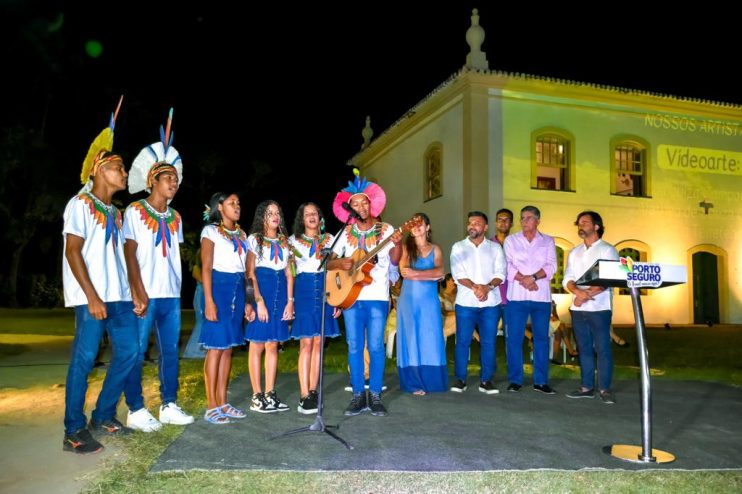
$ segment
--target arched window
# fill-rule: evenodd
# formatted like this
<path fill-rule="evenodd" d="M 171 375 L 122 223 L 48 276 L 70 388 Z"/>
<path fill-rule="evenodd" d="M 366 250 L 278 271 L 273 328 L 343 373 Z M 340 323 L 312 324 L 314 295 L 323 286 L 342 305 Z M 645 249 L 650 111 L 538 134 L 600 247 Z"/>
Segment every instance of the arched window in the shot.
<path fill-rule="evenodd" d="M 565 294 L 567 292 L 562 285 L 564 277 L 567 258 L 569 253 L 574 246 L 572 243 L 565 239 L 558 237 L 554 237 L 556 253 L 556 271 L 550 283 L 551 291 L 552 294 Z"/>
<path fill-rule="evenodd" d="M 649 181 L 648 144 L 641 139 L 633 137 L 621 137 L 613 140 L 611 144 L 611 193 L 615 195 L 641 197 L 649 197 Z"/>
<path fill-rule="evenodd" d="M 635 241 L 620 242 L 616 247 L 620 257 L 630 258 L 636 262 L 648 262 L 648 249 L 643 247 L 647 245 L 641 242 Z M 630 295 L 630 292 L 628 288 L 620 288 L 618 292 L 619 295 Z M 641 289 L 639 293 L 643 296 L 648 294 L 649 290 L 645 289 Z"/>
<path fill-rule="evenodd" d="M 424 201 L 431 200 L 442 196 L 443 177 L 442 162 L 442 146 L 438 143 L 434 143 L 427 148 L 424 157 Z"/>
<path fill-rule="evenodd" d="M 535 189 L 566 191 L 574 191 L 573 153 L 574 139 L 570 134 L 560 129 L 541 129 L 533 134 L 532 163 L 532 172 L 531 187 Z"/>

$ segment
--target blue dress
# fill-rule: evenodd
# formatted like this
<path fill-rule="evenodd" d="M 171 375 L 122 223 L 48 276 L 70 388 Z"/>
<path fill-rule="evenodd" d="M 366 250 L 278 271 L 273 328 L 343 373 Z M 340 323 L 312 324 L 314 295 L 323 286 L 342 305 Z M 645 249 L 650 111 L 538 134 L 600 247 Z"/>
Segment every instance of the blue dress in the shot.
<path fill-rule="evenodd" d="M 448 392 L 448 377 L 440 302 L 438 296 L 438 285 L 436 281 L 416 281 L 407 279 L 403 282 L 397 308 L 397 363 L 401 390 L 408 392 L 420 390 L 427 392 Z M 434 268 L 434 248 L 430 252 L 425 258 L 418 258 L 411 267 L 417 270 L 425 270 Z"/>

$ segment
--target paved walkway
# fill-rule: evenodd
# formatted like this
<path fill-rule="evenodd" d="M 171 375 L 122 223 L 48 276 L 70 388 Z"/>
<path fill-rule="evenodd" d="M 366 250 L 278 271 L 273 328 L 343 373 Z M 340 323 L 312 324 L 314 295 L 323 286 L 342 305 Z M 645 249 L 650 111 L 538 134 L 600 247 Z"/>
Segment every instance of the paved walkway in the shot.
<path fill-rule="evenodd" d="M 77 493 L 88 486 L 88 482 L 103 462 L 116 456 L 119 452 L 115 446 L 107 447 L 102 453 L 91 455 L 78 455 L 62 452 L 64 399 L 64 385 L 72 337 L 66 336 L 12 335 L 0 334 L 0 344 L 23 345 L 22 353 L 0 358 L 0 464 L 0 493 L 36 493 L 43 492 L 66 493 Z M 89 388 L 86 410 L 90 410 L 103 382 L 97 379 Z"/>

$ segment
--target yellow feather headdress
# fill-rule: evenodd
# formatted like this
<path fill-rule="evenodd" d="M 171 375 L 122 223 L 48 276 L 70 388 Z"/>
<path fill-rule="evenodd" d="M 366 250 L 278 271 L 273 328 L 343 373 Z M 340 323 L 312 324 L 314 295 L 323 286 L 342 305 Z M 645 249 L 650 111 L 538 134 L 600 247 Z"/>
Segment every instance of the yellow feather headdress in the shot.
<path fill-rule="evenodd" d="M 115 111 L 111 116 L 108 127 L 102 130 L 90 146 L 85 159 L 84 159 L 80 178 L 82 184 L 88 187 L 92 187 L 91 179 L 96 173 L 99 167 L 107 162 L 111 159 L 102 160 L 103 153 L 112 151 L 113 145 L 115 122 L 122 104 L 123 98 L 122 94 Z"/>

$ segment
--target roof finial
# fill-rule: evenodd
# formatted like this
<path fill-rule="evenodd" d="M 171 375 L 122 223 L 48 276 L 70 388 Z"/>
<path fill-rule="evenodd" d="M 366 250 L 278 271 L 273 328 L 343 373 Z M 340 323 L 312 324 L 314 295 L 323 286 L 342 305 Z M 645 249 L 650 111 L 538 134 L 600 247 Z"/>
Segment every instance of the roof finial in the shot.
<path fill-rule="evenodd" d="M 489 66 L 486 57 L 486 53 L 481 51 L 481 47 L 485 37 L 485 31 L 479 24 L 479 20 L 478 9 L 472 9 L 471 24 L 466 33 L 466 40 L 470 47 L 470 51 L 466 58 L 466 67 L 470 69 L 483 70 L 489 70 Z"/>
<path fill-rule="evenodd" d="M 361 149 L 364 149 L 369 146 L 372 137 L 374 133 L 370 125 L 370 116 L 366 116 L 366 122 L 365 126 L 362 131 L 363 143 L 361 146 Z"/>

